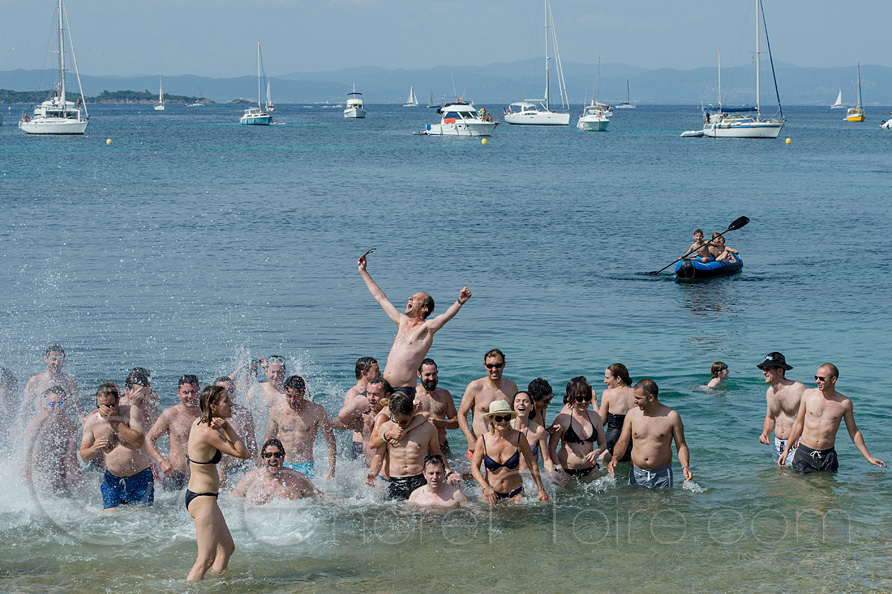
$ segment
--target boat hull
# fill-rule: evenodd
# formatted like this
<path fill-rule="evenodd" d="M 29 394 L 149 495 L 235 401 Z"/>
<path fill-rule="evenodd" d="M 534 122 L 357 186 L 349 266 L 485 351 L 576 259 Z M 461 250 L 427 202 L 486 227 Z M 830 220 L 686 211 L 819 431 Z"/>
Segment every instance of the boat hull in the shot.
<path fill-rule="evenodd" d="M 514 125 L 569 125 L 570 117 L 570 113 L 563 113 L 539 111 L 537 112 L 508 113 L 504 117 L 505 122 Z"/>
<path fill-rule="evenodd" d="M 41 135 L 84 135 L 89 120 L 82 120 L 59 118 L 42 118 L 36 117 L 27 122 L 23 121 L 19 121 L 19 128 L 24 132 L 28 134 Z"/>
<path fill-rule="evenodd" d="M 348 108 L 344 110 L 344 118 L 366 118 L 366 110 L 363 108 Z"/>
<path fill-rule="evenodd" d="M 696 259 L 684 259 L 676 265 L 675 272 L 676 281 L 697 281 L 724 276 L 732 275 L 738 273 L 742 270 L 743 263 L 739 256 L 735 255 L 733 260 L 714 261 L 703 263 Z"/>
<path fill-rule="evenodd" d="M 580 118 L 577 124 L 577 128 L 582 131 L 607 131 L 609 123 L 609 120 L 599 119 L 586 119 Z"/>
<path fill-rule="evenodd" d="M 764 138 L 773 139 L 777 138 L 784 125 L 782 123 L 766 122 L 752 122 L 744 124 L 709 124 L 704 126 L 703 131 L 703 136 L 715 138 Z"/>
<path fill-rule="evenodd" d="M 163 105 L 157 105 L 153 107 L 155 111 L 165 111 L 165 106 Z"/>
<path fill-rule="evenodd" d="M 462 121 L 457 121 L 453 123 L 428 124 L 424 134 L 431 135 L 463 136 L 476 137 L 482 137 L 491 136 L 499 122 L 481 122 L 477 123 Z"/>
<path fill-rule="evenodd" d="M 272 121 L 272 116 L 268 115 L 250 116 L 244 116 L 244 115 L 240 117 L 240 125 L 270 125 Z"/>

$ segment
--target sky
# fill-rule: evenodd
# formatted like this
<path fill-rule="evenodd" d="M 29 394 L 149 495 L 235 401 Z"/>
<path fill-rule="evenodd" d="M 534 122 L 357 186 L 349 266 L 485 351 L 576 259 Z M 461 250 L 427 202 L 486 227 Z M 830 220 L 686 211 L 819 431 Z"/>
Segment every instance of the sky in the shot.
<path fill-rule="evenodd" d="M 151 74 L 232 77 L 256 73 L 256 41 L 262 41 L 265 70 L 274 77 L 295 72 L 314 72 L 373 66 L 391 70 L 492 64 L 533 58 L 543 54 L 543 0 L 274 0 L 66 0 L 79 71 L 94 76 Z M 673 68 L 682 70 L 715 65 L 716 48 L 741 62 L 754 45 L 754 0 L 551 0 L 562 60 L 594 64 L 600 51 L 603 62 L 621 63 L 646 69 Z M 763 0 L 774 60 L 804 67 L 850 66 L 856 63 L 892 66 L 891 0 Z M 0 71 L 52 67 L 55 58 L 47 54 L 56 0 L 0 0 Z"/>

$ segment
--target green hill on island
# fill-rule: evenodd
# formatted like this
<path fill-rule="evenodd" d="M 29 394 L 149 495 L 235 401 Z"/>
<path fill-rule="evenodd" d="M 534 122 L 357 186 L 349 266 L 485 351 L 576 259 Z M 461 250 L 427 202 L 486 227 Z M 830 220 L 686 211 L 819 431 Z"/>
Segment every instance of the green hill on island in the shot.
<path fill-rule="evenodd" d="M 126 90 L 110 92 L 105 90 L 97 96 L 84 98 L 88 104 L 102 103 L 107 104 L 117 103 L 138 104 L 149 104 L 157 102 L 158 94 L 148 91 L 138 91 Z M 15 91 L 0 89 L 0 102 L 9 104 L 16 103 L 37 104 L 48 99 L 52 96 L 52 91 Z M 164 94 L 165 103 L 193 103 L 197 102 L 209 104 L 214 103 L 211 99 L 200 97 Z M 77 96 L 72 94 L 68 97 Z"/>

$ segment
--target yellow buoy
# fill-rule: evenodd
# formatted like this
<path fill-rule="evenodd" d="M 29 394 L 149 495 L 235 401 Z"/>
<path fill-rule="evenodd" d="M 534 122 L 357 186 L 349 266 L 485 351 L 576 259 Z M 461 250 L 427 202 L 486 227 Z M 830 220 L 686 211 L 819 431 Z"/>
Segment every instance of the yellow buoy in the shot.
<path fill-rule="evenodd" d="M 487 143 L 487 139 L 485 138 L 484 137 L 481 141 L 482 144 L 486 145 Z"/>
<path fill-rule="evenodd" d="M 106 142 L 107 145 L 112 145 L 112 141 L 111 139 L 107 139 Z"/>
<path fill-rule="evenodd" d="M 787 145 L 791 144 L 791 138 L 786 138 L 785 142 L 786 142 Z"/>

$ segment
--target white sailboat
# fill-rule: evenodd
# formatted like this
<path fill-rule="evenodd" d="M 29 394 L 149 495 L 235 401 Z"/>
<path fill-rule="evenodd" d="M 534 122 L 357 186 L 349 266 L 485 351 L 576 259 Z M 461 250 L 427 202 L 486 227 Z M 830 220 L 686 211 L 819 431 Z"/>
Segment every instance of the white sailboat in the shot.
<path fill-rule="evenodd" d="M 266 79 L 267 84 L 266 89 L 266 110 L 269 112 L 275 111 L 276 107 L 271 101 L 270 86 L 270 78 L 267 74 Z"/>
<path fill-rule="evenodd" d="M 685 132 L 682 136 L 703 136 L 715 138 L 776 138 L 784 126 L 780 102 L 778 96 L 778 110 L 781 119 L 769 118 L 762 118 L 760 98 L 760 44 L 762 20 L 761 0 L 756 0 L 756 50 L 755 54 L 756 72 L 756 108 L 723 108 L 721 101 L 721 66 L 719 53 L 718 104 L 717 109 L 710 110 L 704 109 L 704 122 L 702 131 Z M 772 66 L 772 75 L 774 79 L 773 61 L 771 60 L 770 43 L 768 43 L 769 60 Z"/>
<path fill-rule="evenodd" d="M 69 44 L 76 75 L 80 97 L 76 101 L 68 101 L 66 89 L 65 38 L 65 25 L 67 21 L 67 16 L 63 10 L 62 0 L 58 0 L 58 10 L 59 76 L 53 97 L 33 109 L 33 116 L 24 115 L 18 126 L 23 131 L 29 134 L 40 134 L 51 135 L 72 134 L 77 135 L 84 134 L 89 118 L 77 69 L 76 60 L 69 36 Z"/>
<path fill-rule="evenodd" d="M 829 107 L 832 109 L 839 109 L 846 108 L 842 101 L 842 92 L 840 88 L 838 96 L 835 103 L 834 103 Z"/>
<path fill-rule="evenodd" d="M 545 0 L 545 27 L 546 31 L 545 56 L 545 89 L 544 100 L 535 99 L 516 102 L 509 105 L 504 118 L 507 123 L 515 125 L 568 125 L 570 120 L 569 105 L 563 73 L 561 61 L 551 8 L 550 0 Z M 553 46 L 555 61 L 555 70 L 558 81 L 562 109 L 567 111 L 562 112 L 552 111 L 550 103 L 550 66 L 549 45 Z"/>
<path fill-rule="evenodd" d="M 165 111 L 165 107 L 163 97 L 163 87 L 161 77 L 159 77 L 159 101 L 154 107 L 154 111 Z"/>
<path fill-rule="evenodd" d="M 192 103 L 187 103 L 186 106 L 189 107 L 199 107 L 204 106 L 204 98 L 199 85 L 196 85 L 198 90 L 200 99 L 199 100 Z"/>
<path fill-rule="evenodd" d="M 415 94 L 413 86 L 410 86 L 410 90 L 408 98 L 406 102 L 402 107 L 415 107 L 419 105 L 419 103 Z"/>
<path fill-rule="evenodd" d="M 847 109 L 846 121 L 855 122 L 863 122 L 865 118 L 862 106 L 860 71 L 860 59 L 857 63 L 857 84 L 858 88 L 857 99 L 857 106 Z"/>
<path fill-rule="evenodd" d="M 436 102 L 432 91 L 430 91 L 429 104 L 428 102 L 427 108 L 437 108 L 441 107 L 441 104 L 437 104 Z"/>
<path fill-rule="evenodd" d="M 258 68 L 257 72 L 258 94 L 258 102 L 256 108 L 252 107 L 245 110 L 239 121 L 241 125 L 269 125 L 272 121 L 272 116 L 262 108 L 261 102 L 262 84 L 262 63 L 260 43 L 259 40 L 257 44 Z"/>
<path fill-rule="evenodd" d="M 616 110 L 617 109 L 635 109 L 636 105 L 630 103 L 630 97 L 629 82 L 627 78 L 627 101 L 618 103 L 614 106 Z"/>
<path fill-rule="evenodd" d="M 584 107 L 582 114 L 579 117 L 577 124 L 578 129 L 584 131 L 607 131 L 612 112 L 609 105 L 596 101 L 597 91 L 600 74 L 600 55 L 599 53 L 595 80 L 591 104 Z"/>
<path fill-rule="evenodd" d="M 361 91 L 357 93 L 354 82 L 352 91 L 347 94 L 346 108 L 344 110 L 344 118 L 366 118 L 366 108 L 365 110 Z"/>

